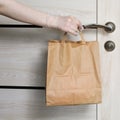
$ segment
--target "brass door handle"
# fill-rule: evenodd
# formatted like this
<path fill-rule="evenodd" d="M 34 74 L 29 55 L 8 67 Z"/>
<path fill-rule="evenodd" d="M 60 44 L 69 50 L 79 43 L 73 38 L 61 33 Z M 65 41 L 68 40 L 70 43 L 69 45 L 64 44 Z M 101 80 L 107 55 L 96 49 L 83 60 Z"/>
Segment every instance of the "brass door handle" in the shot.
<path fill-rule="evenodd" d="M 114 23 L 112 22 L 107 22 L 105 25 L 95 24 L 83 25 L 84 29 L 96 29 L 100 28 L 104 29 L 107 33 L 111 33 L 114 32 L 116 27 Z"/>

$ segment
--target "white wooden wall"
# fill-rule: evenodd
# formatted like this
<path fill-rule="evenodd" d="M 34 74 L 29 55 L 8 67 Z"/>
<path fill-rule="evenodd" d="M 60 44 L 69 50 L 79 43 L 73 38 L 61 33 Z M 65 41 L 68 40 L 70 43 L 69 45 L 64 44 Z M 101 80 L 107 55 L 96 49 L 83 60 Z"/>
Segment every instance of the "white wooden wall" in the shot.
<path fill-rule="evenodd" d="M 47 50 L 47 43 L 49 39 L 59 39 L 63 33 L 61 31 L 53 29 L 14 29 L 6 28 L 8 29 L 0 29 L 0 85 L 25 86 L 23 85 L 32 86 L 45 86 L 46 74 Z M 15 119 L 22 120 L 62 120 L 96 120 L 97 115 L 97 105 L 83 105 L 77 106 L 55 107 L 45 107 L 45 90 L 20 90 L 0 89 L 0 120 L 17 120 Z M 47 12 L 51 14 L 62 15 L 73 15 L 82 21 L 83 25 L 84 24 L 96 23 L 96 0 L 43 0 L 19 0 L 19 1 L 31 6 L 37 9 Z M 96 34 L 95 30 L 85 31 L 85 38 L 91 40 L 96 39 Z M 20 22 L 1 16 L 0 17 L 0 24 L 16 23 Z M 79 36 L 75 37 L 70 35 L 70 38 L 75 40 L 79 38 Z"/>

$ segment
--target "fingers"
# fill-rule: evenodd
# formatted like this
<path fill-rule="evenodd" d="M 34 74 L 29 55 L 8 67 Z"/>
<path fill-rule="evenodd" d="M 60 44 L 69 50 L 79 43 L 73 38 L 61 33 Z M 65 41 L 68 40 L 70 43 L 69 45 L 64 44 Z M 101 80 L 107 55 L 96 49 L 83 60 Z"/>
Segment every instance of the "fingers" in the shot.
<path fill-rule="evenodd" d="M 55 17 L 52 21 L 51 19 L 51 22 L 48 23 L 51 23 L 51 27 L 59 29 L 65 32 L 68 32 L 74 35 L 76 35 L 80 32 L 78 31 L 82 31 L 83 29 L 81 22 L 76 18 L 72 16 L 57 16 L 55 20 Z"/>
<path fill-rule="evenodd" d="M 66 21 L 69 22 L 65 24 L 67 24 L 67 32 L 71 33 L 72 34 L 76 35 L 80 32 L 78 31 L 82 31 L 83 29 L 81 22 L 76 18 L 72 16 L 68 16 L 68 20 Z"/>
<path fill-rule="evenodd" d="M 69 32 L 75 35 L 77 35 L 79 33 L 78 26 L 76 25 L 71 24 L 69 27 Z"/>
<path fill-rule="evenodd" d="M 77 28 L 79 31 L 83 30 L 83 28 L 82 24 L 79 20 L 72 16 L 72 20 L 73 19 L 77 26 Z"/>
<path fill-rule="evenodd" d="M 76 36 L 76 34 L 77 36 L 79 32 L 73 30 L 69 30 L 68 32 Z"/>

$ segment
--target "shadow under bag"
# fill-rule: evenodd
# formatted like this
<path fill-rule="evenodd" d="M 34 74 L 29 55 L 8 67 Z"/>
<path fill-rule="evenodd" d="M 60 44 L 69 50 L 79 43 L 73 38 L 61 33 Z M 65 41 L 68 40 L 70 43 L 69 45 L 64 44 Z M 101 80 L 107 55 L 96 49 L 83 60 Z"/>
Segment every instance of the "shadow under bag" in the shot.
<path fill-rule="evenodd" d="M 98 41 L 85 41 L 82 33 L 80 33 L 81 39 L 81 41 L 71 41 L 66 39 L 58 40 L 50 40 L 48 44 L 48 53 L 47 70 L 46 91 L 46 106 L 69 105 L 92 104 L 96 103 L 100 103 L 102 98 L 101 93 L 101 83 L 100 66 L 99 45 Z"/>

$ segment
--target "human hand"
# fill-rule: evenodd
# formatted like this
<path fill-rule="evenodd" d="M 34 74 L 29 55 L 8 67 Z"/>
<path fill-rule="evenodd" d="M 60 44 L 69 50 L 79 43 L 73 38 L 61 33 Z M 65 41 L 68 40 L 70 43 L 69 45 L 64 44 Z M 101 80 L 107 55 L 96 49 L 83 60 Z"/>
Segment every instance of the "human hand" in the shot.
<path fill-rule="evenodd" d="M 65 32 L 72 33 L 70 34 L 76 35 L 80 32 L 78 31 L 82 31 L 83 29 L 81 22 L 76 18 L 72 16 L 52 16 L 48 15 L 46 19 L 46 23 L 47 27 L 50 27 L 59 29 Z"/>

